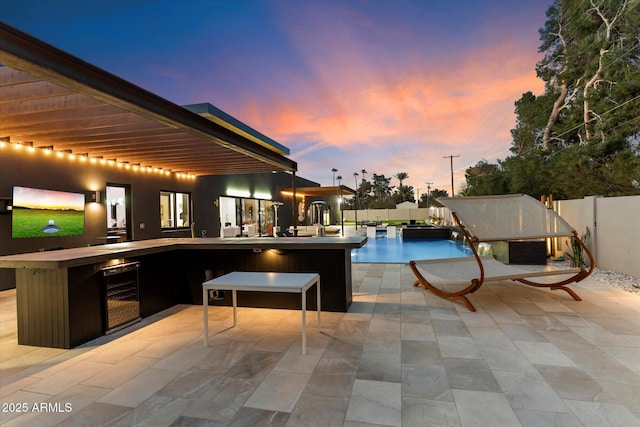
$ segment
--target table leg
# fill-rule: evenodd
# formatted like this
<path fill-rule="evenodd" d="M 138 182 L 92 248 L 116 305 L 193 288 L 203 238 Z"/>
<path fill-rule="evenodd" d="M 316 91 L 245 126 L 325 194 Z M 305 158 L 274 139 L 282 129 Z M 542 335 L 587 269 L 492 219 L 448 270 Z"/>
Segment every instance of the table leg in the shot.
<path fill-rule="evenodd" d="M 320 330 L 321 326 L 321 297 L 320 282 L 320 278 L 318 278 L 316 283 L 317 291 L 317 320 L 318 330 Z"/>
<path fill-rule="evenodd" d="M 302 346 L 302 355 L 306 354 L 306 291 L 302 290 L 301 294 L 302 294 Z"/>
<path fill-rule="evenodd" d="M 203 318 L 204 332 L 204 347 L 207 347 L 208 343 L 208 290 L 205 288 L 203 288 L 203 314 L 204 320 Z"/>
<path fill-rule="evenodd" d="M 233 289 L 232 292 L 233 313 L 233 327 L 237 326 L 236 325 L 236 323 L 237 315 L 236 317 L 237 305 L 237 293 L 236 289 Z"/>

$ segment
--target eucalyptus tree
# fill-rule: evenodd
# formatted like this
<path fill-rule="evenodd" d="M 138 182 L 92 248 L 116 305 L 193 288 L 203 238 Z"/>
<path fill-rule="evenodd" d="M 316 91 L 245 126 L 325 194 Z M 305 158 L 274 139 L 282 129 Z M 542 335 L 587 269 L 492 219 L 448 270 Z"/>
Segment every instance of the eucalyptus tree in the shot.
<path fill-rule="evenodd" d="M 536 67 L 537 74 L 545 83 L 545 93 L 537 97 L 530 92 L 525 93 L 516 103 L 517 124 L 512 131 L 513 143 L 511 150 L 514 155 L 499 164 L 506 175 L 508 192 L 524 191 L 533 195 L 550 192 L 563 197 L 581 197 L 585 195 L 624 195 L 640 193 L 640 154 L 637 143 L 640 133 L 640 0 L 556 0 L 547 10 L 547 20 L 540 30 L 541 44 L 539 49 L 544 55 Z"/>
<path fill-rule="evenodd" d="M 552 144 L 563 145 L 569 137 L 577 137 L 579 143 L 604 142 L 611 138 L 618 139 L 620 133 L 629 135 L 629 126 L 618 127 L 620 117 L 629 118 L 629 113 L 640 109 L 640 0 L 556 0 L 547 12 L 547 20 L 540 33 L 542 43 L 539 49 L 545 55 L 536 68 L 539 77 L 545 81 L 547 93 L 556 96 L 545 127 L 542 141 L 543 149 L 549 150 Z M 571 120 L 574 127 L 558 133 L 557 124 L 564 120 Z M 635 131 L 640 127 L 636 123 Z"/>

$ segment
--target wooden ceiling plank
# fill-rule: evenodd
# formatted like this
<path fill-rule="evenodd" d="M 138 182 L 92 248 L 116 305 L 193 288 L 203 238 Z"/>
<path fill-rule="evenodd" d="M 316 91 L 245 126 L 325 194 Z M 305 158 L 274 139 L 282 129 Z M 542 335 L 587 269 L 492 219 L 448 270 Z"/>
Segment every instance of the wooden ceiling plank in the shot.
<path fill-rule="evenodd" d="M 19 84 L 0 86 L 0 104 L 14 102 L 23 102 L 38 99 L 42 99 L 60 97 L 71 95 L 75 93 L 68 89 L 43 81 L 39 81 L 35 82 L 28 82 Z"/>
<path fill-rule="evenodd" d="M 35 77 L 28 73 L 6 66 L 0 66 L 0 86 L 13 85 L 13 84 L 22 83 L 42 81 L 41 79 Z"/>
<path fill-rule="evenodd" d="M 39 123 L 23 124 L 19 126 L 11 126 L 11 132 L 17 134 L 29 134 L 34 136 L 34 138 L 40 135 L 47 135 L 51 137 L 69 135 L 85 135 L 92 134 L 96 135 L 105 134 L 118 134 L 129 133 L 132 135 L 139 135 L 152 132 L 158 132 L 167 128 L 158 128 L 152 123 L 139 123 L 135 122 L 131 123 L 111 124 L 108 120 L 94 119 L 69 121 L 67 126 L 62 126 L 49 123 L 51 122 Z"/>

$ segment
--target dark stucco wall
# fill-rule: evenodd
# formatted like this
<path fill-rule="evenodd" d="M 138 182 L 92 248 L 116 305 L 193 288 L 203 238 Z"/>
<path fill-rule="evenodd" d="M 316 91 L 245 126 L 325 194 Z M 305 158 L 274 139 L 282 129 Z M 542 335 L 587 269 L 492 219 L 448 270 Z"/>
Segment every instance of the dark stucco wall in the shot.
<path fill-rule="evenodd" d="M 130 223 L 132 240 L 142 240 L 154 238 L 174 236 L 190 236 L 190 231 L 162 232 L 160 227 L 159 204 L 159 191 L 164 190 L 182 192 L 192 192 L 196 185 L 196 180 L 179 179 L 173 176 L 162 176 L 158 174 L 129 170 L 115 166 L 102 165 L 56 157 L 54 153 L 46 157 L 40 149 L 30 153 L 26 149 L 18 150 L 6 144 L 0 151 L 0 197 L 11 197 L 14 185 L 34 188 L 81 193 L 86 193 L 85 218 L 85 228 L 83 236 L 61 237 L 29 238 L 15 239 L 11 237 L 11 213 L 0 213 L 0 255 L 35 252 L 44 248 L 62 247 L 67 248 L 85 246 L 105 241 L 99 238 L 107 235 L 106 218 L 106 207 L 104 203 L 92 203 L 90 197 L 91 191 L 100 190 L 103 198 L 107 184 L 129 185 L 131 190 L 131 214 Z M 13 270 L 0 268 L 0 289 L 13 288 L 15 284 Z"/>
<path fill-rule="evenodd" d="M 214 202 L 222 195 L 227 195 L 229 189 L 242 189 L 252 192 L 271 194 L 273 200 L 281 201 L 286 204 L 279 209 L 279 222 L 283 228 L 293 224 L 291 197 L 282 195 L 280 190 L 292 187 L 292 175 L 288 173 L 270 173 L 199 177 L 194 180 L 130 170 L 111 166 L 60 158 L 53 155 L 45 156 L 41 149 L 30 153 L 26 149 L 18 150 L 7 144 L 0 151 L 0 198 L 11 198 L 14 185 L 35 188 L 82 193 L 87 193 L 87 203 L 85 207 L 85 228 L 83 236 L 12 239 L 11 234 L 11 213 L 0 213 L 0 255 L 34 252 L 47 248 L 61 247 L 66 248 L 78 247 L 105 242 L 99 238 L 107 235 L 105 203 L 91 203 L 90 194 L 96 190 L 100 190 L 103 198 L 107 185 L 130 185 L 131 218 L 129 222 L 132 241 L 166 237 L 190 237 L 190 230 L 161 231 L 159 194 L 161 190 L 192 193 L 193 217 L 197 236 L 202 229 L 207 229 L 209 237 L 219 236 L 220 224 L 218 209 Z M 15 287 L 15 276 L 12 269 L 0 269 L 0 290 Z M 296 187 L 317 186 L 318 184 L 296 176 Z"/>

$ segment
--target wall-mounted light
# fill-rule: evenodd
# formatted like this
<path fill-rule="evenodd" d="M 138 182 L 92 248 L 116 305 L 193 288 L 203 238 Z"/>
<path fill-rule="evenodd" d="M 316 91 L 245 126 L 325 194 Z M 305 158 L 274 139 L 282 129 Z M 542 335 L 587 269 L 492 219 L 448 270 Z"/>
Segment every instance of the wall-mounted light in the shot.
<path fill-rule="evenodd" d="M 255 192 L 253 195 L 254 198 L 266 200 L 271 200 L 272 198 L 272 197 L 270 193 L 265 193 Z"/>
<path fill-rule="evenodd" d="M 101 194 L 99 190 L 95 190 L 97 191 L 91 191 L 85 192 L 85 199 L 87 202 L 94 203 L 99 203 L 100 201 Z"/>
<path fill-rule="evenodd" d="M 12 203 L 12 199 L 10 198 L 0 198 L 0 213 L 7 213 L 11 212 L 13 208 Z"/>
<path fill-rule="evenodd" d="M 250 192 L 245 190 L 231 189 L 227 189 L 226 192 L 227 195 L 235 197 L 248 198 L 251 196 Z"/>

